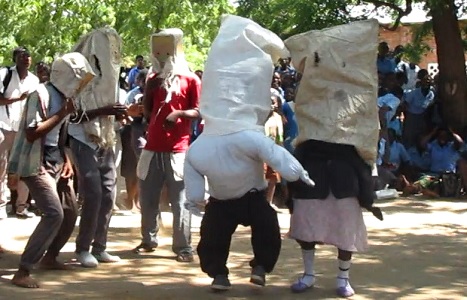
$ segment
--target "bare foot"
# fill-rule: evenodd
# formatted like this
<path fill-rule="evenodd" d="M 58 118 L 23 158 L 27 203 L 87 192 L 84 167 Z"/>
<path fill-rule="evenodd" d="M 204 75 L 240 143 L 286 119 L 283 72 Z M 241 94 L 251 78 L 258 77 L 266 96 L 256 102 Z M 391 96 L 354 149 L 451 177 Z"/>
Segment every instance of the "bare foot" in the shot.
<path fill-rule="evenodd" d="M 39 286 L 38 282 L 31 277 L 30 276 L 29 272 L 21 270 L 18 270 L 15 274 L 11 282 L 15 285 L 20 287 L 27 288 L 39 288 Z"/>
<path fill-rule="evenodd" d="M 430 198 L 437 198 L 441 197 L 435 192 L 428 189 L 424 189 L 420 192 L 422 192 L 423 196 Z"/>
<path fill-rule="evenodd" d="M 402 196 L 405 197 L 416 194 L 418 191 L 417 187 L 416 187 L 412 185 L 410 185 L 406 186 L 403 190 L 403 192 Z"/>
<path fill-rule="evenodd" d="M 74 269 L 70 266 L 65 264 L 54 259 L 47 259 L 44 257 L 45 258 L 41 260 L 40 264 L 40 268 L 44 270 L 65 270 L 65 271 Z"/>

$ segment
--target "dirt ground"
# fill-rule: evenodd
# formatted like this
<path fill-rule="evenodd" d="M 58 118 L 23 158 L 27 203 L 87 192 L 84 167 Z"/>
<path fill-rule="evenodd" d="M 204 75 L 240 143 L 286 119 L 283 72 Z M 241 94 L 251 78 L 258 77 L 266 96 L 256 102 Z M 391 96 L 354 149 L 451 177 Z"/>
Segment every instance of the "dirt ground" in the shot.
<path fill-rule="evenodd" d="M 110 252 L 121 256 L 123 262 L 116 264 L 102 264 L 96 269 L 85 269 L 78 266 L 72 271 L 35 271 L 34 276 L 43 284 L 39 290 L 20 289 L 9 283 L 17 266 L 21 251 L 39 219 L 20 220 L 13 218 L 0 221 L 0 243 L 9 251 L 0 258 L 0 299 L 302 299 L 334 299 L 334 288 L 336 272 L 335 249 L 325 245 L 318 249 L 315 266 L 318 277 L 317 286 L 303 295 L 290 294 L 289 285 L 302 271 L 299 246 L 292 240 L 284 240 L 281 255 L 275 270 L 269 277 L 266 288 L 255 288 L 248 283 L 250 269 L 248 265 L 251 254 L 248 229 L 239 227 L 233 240 L 229 262 L 233 287 L 229 292 L 222 294 L 212 294 L 209 289 L 210 279 L 201 272 L 197 260 L 190 264 L 178 264 L 170 250 L 171 240 L 170 235 L 171 213 L 163 213 L 164 228 L 161 234 L 161 244 L 156 252 L 142 255 L 133 254 L 130 250 L 139 243 L 139 226 L 140 218 L 139 214 L 117 215 L 112 218 L 108 248 Z M 416 199 L 401 199 L 378 203 L 384 210 L 386 220 L 382 222 L 365 212 L 365 219 L 369 233 L 370 248 L 368 252 L 356 255 L 351 271 L 351 281 L 357 293 L 352 299 L 467 299 L 467 201 L 431 201 Z M 74 236 L 63 250 L 62 258 L 67 261 L 73 261 Z M 195 218 L 193 222 L 193 244 L 197 246 L 200 218 Z M 287 232 L 289 215 L 285 211 L 279 215 L 282 231 Z"/>

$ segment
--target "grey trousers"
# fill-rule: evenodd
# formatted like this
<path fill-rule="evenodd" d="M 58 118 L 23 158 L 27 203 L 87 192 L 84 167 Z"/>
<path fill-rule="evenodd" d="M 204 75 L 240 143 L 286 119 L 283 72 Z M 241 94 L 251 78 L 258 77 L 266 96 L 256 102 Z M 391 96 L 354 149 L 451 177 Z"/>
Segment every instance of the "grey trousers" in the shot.
<path fill-rule="evenodd" d="M 145 180 L 139 180 L 141 213 L 142 217 L 141 224 L 142 243 L 149 245 L 158 245 L 157 235 L 159 228 L 159 221 L 157 217 L 160 212 L 159 204 L 162 188 L 165 182 L 168 188 L 168 194 L 173 216 L 173 238 L 172 249 L 175 254 L 192 253 L 191 238 L 191 214 L 185 209 L 184 204 L 186 200 L 185 195 L 184 182 L 175 178 L 171 163 L 170 157 L 171 153 L 160 153 L 156 152 L 152 158 L 150 164 L 149 171 Z"/>
<path fill-rule="evenodd" d="M 79 232 L 76 241 L 76 253 L 90 250 L 91 244 L 93 248 L 92 252 L 97 254 L 105 250 L 107 242 L 107 237 L 113 206 L 113 194 L 116 187 L 116 170 L 113 149 L 104 149 L 94 150 L 87 145 L 77 140 L 72 138 L 70 144 L 74 161 L 79 174 L 79 189 L 82 194 L 83 203 L 79 228 Z"/>
<path fill-rule="evenodd" d="M 36 202 L 37 207 L 41 210 L 43 214 L 39 223 L 30 237 L 20 260 L 20 268 L 24 270 L 30 271 L 34 264 L 38 263 L 46 251 L 50 255 L 54 257 L 58 256 L 60 251 L 69 239 L 73 231 L 77 219 L 78 211 L 72 180 L 60 178 L 60 174 L 62 169 L 62 165 L 51 165 L 49 164 L 44 166 L 39 175 L 22 178 L 29 189 Z"/>
<path fill-rule="evenodd" d="M 9 154 L 13 145 L 16 134 L 16 132 L 12 131 L 7 131 L 0 128 L 0 134 L 3 138 L 0 142 L 0 203 L 7 201 L 6 193 L 6 189 L 5 178 L 7 171 L 7 167 L 9 159 Z M 16 207 L 25 207 L 28 199 L 29 191 L 25 183 L 21 180 L 19 180 L 17 188 L 17 192 L 18 196 L 16 200 Z"/>

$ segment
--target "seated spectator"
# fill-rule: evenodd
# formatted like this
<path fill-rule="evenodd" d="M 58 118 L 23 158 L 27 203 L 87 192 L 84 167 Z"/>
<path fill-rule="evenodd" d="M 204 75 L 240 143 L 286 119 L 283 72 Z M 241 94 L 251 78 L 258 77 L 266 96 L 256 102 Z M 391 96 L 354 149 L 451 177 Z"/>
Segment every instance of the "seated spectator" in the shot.
<path fill-rule="evenodd" d="M 407 152 L 410 158 L 412 165 L 418 172 L 419 173 L 425 173 L 429 171 L 430 170 L 431 162 L 430 153 L 427 152 L 422 146 L 422 139 L 420 139 L 419 143 L 411 148 L 407 149 Z"/>
<path fill-rule="evenodd" d="M 403 95 L 403 90 L 399 86 L 393 88 L 391 92 L 383 96 L 378 98 L 377 103 L 380 113 L 380 117 L 381 127 L 383 128 L 387 127 L 389 123 L 394 117 L 401 102 Z"/>
<path fill-rule="evenodd" d="M 400 105 L 397 109 L 395 114 L 388 124 L 388 129 L 392 129 L 396 132 L 396 136 L 399 140 L 400 139 L 402 138 L 403 126 L 403 118 L 402 109 Z"/>
<path fill-rule="evenodd" d="M 390 151 L 389 144 L 386 139 L 387 139 L 387 130 L 385 134 L 381 129 L 380 132 L 380 138 L 378 144 L 378 152 L 376 164 L 377 166 L 377 177 L 375 183 L 375 190 L 381 190 L 387 187 L 392 185 L 396 182 L 397 178 L 389 169 L 385 167 L 389 164 L 389 157 Z"/>
<path fill-rule="evenodd" d="M 389 152 L 390 150 L 389 157 L 389 163 L 388 167 L 394 174 L 398 174 L 399 169 L 402 164 L 411 164 L 410 156 L 408 154 L 405 148 L 402 143 L 401 143 L 396 140 L 396 133 L 393 129 L 389 129 L 388 132 Z"/>
<path fill-rule="evenodd" d="M 436 128 L 426 137 L 422 143 L 422 146 L 427 150 L 430 155 L 431 164 L 430 169 L 430 173 L 438 175 L 447 172 L 455 172 L 458 159 L 459 159 L 459 150 L 463 145 L 463 141 L 461 137 L 445 127 L 439 127 L 441 128 Z"/>
<path fill-rule="evenodd" d="M 445 127 L 437 127 L 427 136 L 422 141 L 422 147 L 427 150 L 431 162 L 429 172 L 423 176 L 411 186 L 408 186 L 404 193 L 407 194 L 412 194 L 420 192 L 429 197 L 439 197 L 440 192 L 439 181 L 440 176 L 445 173 L 453 173 L 457 171 L 457 166 L 460 156 L 458 151 L 464 144 L 461 137 Z"/>

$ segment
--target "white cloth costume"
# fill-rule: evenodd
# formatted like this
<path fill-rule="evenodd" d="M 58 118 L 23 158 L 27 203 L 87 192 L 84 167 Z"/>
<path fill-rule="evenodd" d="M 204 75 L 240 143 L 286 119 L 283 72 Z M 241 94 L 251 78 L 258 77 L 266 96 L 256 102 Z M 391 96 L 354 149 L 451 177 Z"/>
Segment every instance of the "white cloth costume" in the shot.
<path fill-rule="evenodd" d="M 96 75 L 90 84 L 86 86 L 77 98 L 79 105 L 79 109 L 84 112 L 120 102 L 119 101 L 119 81 L 121 62 L 122 39 L 113 28 L 105 27 L 93 31 L 81 37 L 77 44 L 74 46 L 72 51 L 81 53 L 86 57 L 93 70 Z M 116 141 L 115 132 L 115 116 L 101 116 L 89 121 L 81 124 L 84 129 L 87 141 L 94 143 L 104 148 L 110 148 L 114 146 Z"/>
<path fill-rule="evenodd" d="M 270 112 L 271 104 L 270 82 L 273 74 L 273 63 L 281 57 L 288 57 L 288 52 L 280 38 L 250 20 L 235 16 L 227 16 L 223 21 L 221 29 L 210 50 L 203 75 L 203 86 L 201 94 L 200 107 L 201 116 L 205 122 L 203 133 L 190 148 L 187 154 L 185 165 L 185 181 L 188 205 L 195 207 L 197 203 L 204 202 L 205 188 L 203 177 L 207 177 L 210 195 L 218 199 L 223 200 L 239 198 L 252 189 L 264 190 L 268 185 L 264 178 L 264 162 L 280 173 L 287 181 L 308 180 L 303 168 L 286 150 L 264 135 L 264 125 Z"/>
<path fill-rule="evenodd" d="M 199 204 L 205 202 L 205 178 L 207 178 L 210 197 L 200 230 L 201 240 L 197 248 L 202 270 L 214 279 L 212 289 L 224 289 L 230 286 L 226 264 L 232 234 L 238 225 L 252 226 L 252 241 L 255 257 L 250 263 L 252 270 L 251 283 L 265 285 L 265 274 L 272 271 L 280 251 L 281 238 L 276 214 L 266 200 L 264 191 L 267 185 L 264 178 L 264 161 L 287 180 L 294 181 L 301 179 L 309 184 L 312 184 L 300 163 L 283 148 L 277 145 L 264 134 L 264 126 L 271 109 L 270 81 L 273 75 L 273 64 L 281 57 L 287 57 L 288 53 L 282 41 L 274 34 L 248 19 L 229 15 L 224 18 L 219 32 L 210 50 L 203 75 L 203 85 L 200 102 L 200 113 L 205 122 L 204 131 L 192 145 L 187 153 L 185 164 L 185 182 L 187 201 L 186 207 L 197 214 Z"/>

